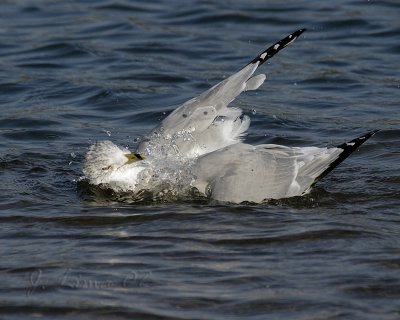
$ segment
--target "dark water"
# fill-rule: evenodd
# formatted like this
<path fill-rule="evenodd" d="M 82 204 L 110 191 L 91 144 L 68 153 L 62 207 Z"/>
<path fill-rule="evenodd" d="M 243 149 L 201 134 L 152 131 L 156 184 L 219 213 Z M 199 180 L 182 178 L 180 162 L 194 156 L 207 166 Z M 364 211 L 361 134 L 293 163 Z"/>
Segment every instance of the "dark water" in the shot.
<path fill-rule="evenodd" d="M 0 302 L 0 319 L 400 319 L 400 151 L 400 78 L 400 3 L 396 1 L 343 0 L 339 1 L 150 1 L 40 1 L 8 0 L 0 3 Z M 254 119 L 247 140 L 252 143 L 276 143 L 295 146 L 340 144 L 372 129 L 382 130 L 326 179 L 309 196 L 261 205 L 224 205 L 200 201 L 141 204 L 118 201 L 115 196 L 86 188 L 77 182 L 82 175 L 81 167 L 86 148 L 96 140 L 107 139 L 131 148 L 176 105 L 199 93 L 241 67 L 267 46 L 293 31 L 305 27 L 309 29 L 296 43 L 279 54 L 262 70 L 268 73 L 268 80 L 257 93 L 247 93 L 234 103 Z"/>

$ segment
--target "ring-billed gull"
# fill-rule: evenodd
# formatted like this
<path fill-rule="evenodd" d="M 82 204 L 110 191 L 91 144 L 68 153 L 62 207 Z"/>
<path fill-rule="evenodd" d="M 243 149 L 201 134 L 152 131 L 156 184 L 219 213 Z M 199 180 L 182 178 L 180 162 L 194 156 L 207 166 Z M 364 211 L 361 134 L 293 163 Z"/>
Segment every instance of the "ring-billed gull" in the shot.
<path fill-rule="evenodd" d="M 194 188 L 201 194 L 217 201 L 236 203 L 246 201 L 258 203 L 270 199 L 277 199 L 303 195 L 310 191 L 311 187 L 332 170 L 377 131 L 372 131 L 347 143 L 331 148 L 305 147 L 288 147 L 270 144 L 250 145 L 242 142 L 250 123 L 250 118 L 242 113 L 242 109 L 227 106 L 243 91 L 257 89 L 265 80 L 265 74 L 253 75 L 256 69 L 303 33 L 306 29 L 301 29 L 287 36 L 264 51 L 239 71 L 198 96 L 186 102 L 171 113 L 140 143 L 135 153 L 119 147 L 110 141 L 100 141 L 91 146 L 87 152 L 83 171 L 89 183 L 124 192 L 128 191 L 137 192 L 144 190 L 172 190 L 176 193 L 183 193 Z"/>

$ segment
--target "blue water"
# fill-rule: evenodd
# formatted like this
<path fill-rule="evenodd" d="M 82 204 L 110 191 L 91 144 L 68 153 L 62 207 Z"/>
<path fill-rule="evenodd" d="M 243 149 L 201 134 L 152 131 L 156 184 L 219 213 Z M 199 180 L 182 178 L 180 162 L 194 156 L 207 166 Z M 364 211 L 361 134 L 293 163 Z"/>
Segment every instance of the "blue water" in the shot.
<path fill-rule="evenodd" d="M 9 0 L 0 3 L 0 319 L 396 319 L 400 318 L 400 128 L 399 98 L 400 88 L 400 3 L 396 1 L 341 0 L 337 1 L 199 1 L 39 1 Z M 106 139 L 134 149 L 140 139 L 176 106 L 238 70 L 266 47 L 297 29 L 309 29 L 294 44 L 281 52 L 261 69 L 267 73 L 267 82 L 256 92 L 247 93 L 234 102 L 252 117 L 247 143 L 275 143 L 293 146 L 335 146 L 373 129 L 382 130 L 321 182 L 308 196 L 258 205 L 225 205 L 202 200 L 174 201 L 135 204 L 123 197 L 79 183 L 84 154 L 93 141 Z"/>

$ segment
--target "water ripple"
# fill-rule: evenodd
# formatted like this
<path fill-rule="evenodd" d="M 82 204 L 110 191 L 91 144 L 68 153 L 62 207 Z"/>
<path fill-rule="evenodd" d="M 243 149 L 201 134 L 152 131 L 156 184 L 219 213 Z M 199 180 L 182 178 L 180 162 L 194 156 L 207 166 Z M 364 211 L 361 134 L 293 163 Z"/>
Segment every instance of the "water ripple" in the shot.
<path fill-rule="evenodd" d="M 394 319 L 398 318 L 400 222 L 398 210 L 400 193 L 399 158 L 400 137 L 398 109 L 399 78 L 398 2 L 346 0 L 335 2 L 269 2 L 228 0 L 223 2 L 198 0 L 191 2 L 167 1 L 34 1 L 2 1 L 0 13 L 0 178 L 1 265 L 0 314 L 6 319 L 44 318 L 87 319 L 263 319 L 267 318 L 286 319 Z M 108 139 L 133 149 L 141 138 L 179 104 L 207 89 L 244 65 L 266 46 L 288 33 L 303 27 L 309 29 L 295 45 L 276 56 L 261 72 L 267 72 L 267 82 L 256 92 L 246 93 L 233 102 L 253 119 L 246 141 L 252 143 L 274 143 L 292 146 L 335 146 L 372 129 L 382 130 L 328 176 L 307 196 L 255 204 L 230 205 L 213 202 L 195 193 L 184 199 L 158 196 L 148 192 L 140 195 L 122 194 L 90 186 L 82 178 L 82 163 L 88 146 L 97 140 Z"/>

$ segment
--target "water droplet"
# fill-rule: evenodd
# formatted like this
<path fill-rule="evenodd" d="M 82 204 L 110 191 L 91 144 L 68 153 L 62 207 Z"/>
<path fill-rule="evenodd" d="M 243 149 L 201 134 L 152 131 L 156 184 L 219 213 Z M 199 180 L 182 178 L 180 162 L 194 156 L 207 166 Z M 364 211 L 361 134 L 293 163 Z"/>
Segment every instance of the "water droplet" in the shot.
<path fill-rule="evenodd" d="M 76 158 L 76 154 L 73 152 L 71 152 L 70 155 L 72 158 Z"/>

